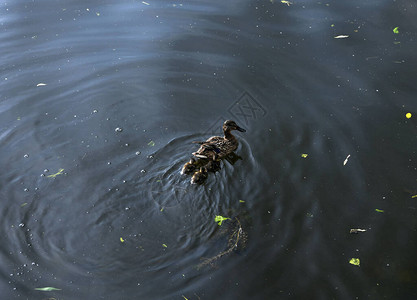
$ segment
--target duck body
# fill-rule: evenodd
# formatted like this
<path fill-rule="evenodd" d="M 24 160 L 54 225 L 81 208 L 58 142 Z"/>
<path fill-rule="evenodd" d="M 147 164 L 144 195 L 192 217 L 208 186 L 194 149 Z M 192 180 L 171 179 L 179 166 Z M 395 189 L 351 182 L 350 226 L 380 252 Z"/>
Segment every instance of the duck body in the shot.
<path fill-rule="evenodd" d="M 213 173 L 217 172 L 221 170 L 221 160 L 217 159 L 215 160 L 210 160 L 205 166 L 208 172 L 213 172 Z"/>
<path fill-rule="evenodd" d="M 233 130 L 237 130 L 241 132 L 245 132 L 246 130 L 238 126 L 235 122 L 230 120 L 226 120 L 223 125 L 224 137 L 216 136 L 211 137 L 204 142 L 195 142 L 201 145 L 199 149 L 195 152 L 193 154 L 195 157 L 212 159 L 213 161 L 218 159 L 222 159 L 237 149 L 239 143 L 235 136 L 230 132 Z"/>
<path fill-rule="evenodd" d="M 193 175 L 191 179 L 191 184 L 203 184 L 206 180 L 208 177 L 207 168 L 205 167 L 201 167 L 199 171 L 196 171 Z"/>
<path fill-rule="evenodd" d="M 181 171 L 181 174 L 186 174 L 188 175 L 193 173 L 197 168 L 197 161 L 193 158 L 191 158 L 189 162 L 185 163 Z"/>

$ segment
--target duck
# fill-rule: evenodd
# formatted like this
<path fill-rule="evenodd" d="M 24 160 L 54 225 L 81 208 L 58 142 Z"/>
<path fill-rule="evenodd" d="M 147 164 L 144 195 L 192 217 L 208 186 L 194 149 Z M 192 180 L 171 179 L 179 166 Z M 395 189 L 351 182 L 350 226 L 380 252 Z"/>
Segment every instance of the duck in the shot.
<path fill-rule="evenodd" d="M 189 162 L 185 163 L 183 167 L 182 166 L 181 174 L 186 174 L 188 175 L 193 173 L 197 168 L 197 162 L 195 158 L 193 157 L 192 157 Z"/>
<path fill-rule="evenodd" d="M 200 167 L 200 170 L 195 172 L 192 177 L 191 180 L 191 184 L 201 184 L 205 182 L 208 177 L 207 168 L 205 167 Z"/>
<path fill-rule="evenodd" d="M 219 159 L 215 159 L 213 160 L 209 160 L 205 167 L 206 167 L 207 171 L 210 172 L 214 173 L 220 171 L 221 169 L 221 161 Z"/>
<path fill-rule="evenodd" d="M 238 126 L 235 121 L 230 120 L 226 120 L 222 127 L 224 133 L 223 137 L 219 136 L 215 136 L 211 137 L 204 142 L 193 142 L 201 145 L 197 151 L 192 153 L 195 157 L 199 158 L 212 159 L 210 160 L 222 159 L 231 153 L 236 150 L 239 144 L 237 139 L 230 131 L 235 130 L 242 132 L 246 132 L 246 130 Z"/>

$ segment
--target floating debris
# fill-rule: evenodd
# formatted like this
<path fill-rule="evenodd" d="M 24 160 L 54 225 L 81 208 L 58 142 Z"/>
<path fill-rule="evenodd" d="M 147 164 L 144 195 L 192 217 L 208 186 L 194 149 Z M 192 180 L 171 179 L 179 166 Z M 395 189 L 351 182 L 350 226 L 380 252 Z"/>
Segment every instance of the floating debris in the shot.
<path fill-rule="evenodd" d="M 348 160 L 351 155 L 349 155 L 351 154 L 347 155 L 346 159 L 344 160 L 343 165 L 346 165 L 348 161 Z"/>
<path fill-rule="evenodd" d="M 393 30 L 394 35 L 395 34 L 398 34 L 399 32 L 399 27 L 395 27 Z"/>
<path fill-rule="evenodd" d="M 360 266 L 360 259 L 358 258 L 351 258 L 349 262 L 349 263 L 353 265 Z"/>
<path fill-rule="evenodd" d="M 64 169 L 61 168 L 57 173 L 50 175 L 46 176 L 49 178 L 54 178 L 59 175 L 62 175 L 64 170 Z"/>
<path fill-rule="evenodd" d="M 406 118 L 409 119 L 413 116 L 412 115 L 411 113 L 406 113 Z"/>
<path fill-rule="evenodd" d="M 57 288 L 51 287 L 42 287 L 40 288 L 36 288 L 33 290 L 44 291 L 55 291 L 62 290 Z"/>
<path fill-rule="evenodd" d="M 122 128 L 118 127 L 116 129 L 115 127 L 115 132 L 121 132 L 124 130 Z"/>
<path fill-rule="evenodd" d="M 215 261 L 226 255 L 227 255 L 240 248 L 244 248 L 246 244 L 247 240 L 247 234 L 243 229 L 239 220 L 236 216 L 230 225 L 232 226 L 228 241 L 228 246 L 226 250 L 219 253 L 215 256 L 210 258 L 202 258 L 202 262 L 196 268 L 199 269 L 207 265 L 211 265 L 213 266 Z"/>
<path fill-rule="evenodd" d="M 142 4 L 146 5 L 150 5 L 148 2 L 142 1 Z"/>
<path fill-rule="evenodd" d="M 151 147 L 155 146 L 155 142 L 154 141 L 150 141 L 148 144 L 148 146 L 152 146 Z"/>
<path fill-rule="evenodd" d="M 356 234 L 360 232 L 366 232 L 366 229 L 362 229 L 356 228 L 358 229 L 350 229 L 350 233 Z"/>
<path fill-rule="evenodd" d="M 168 246 L 166 244 L 162 244 L 163 247 L 167 248 Z"/>
<path fill-rule="evenodd" d="M 304 153 L 302 154 L 301 155 L 302 158 L 307 158 L 308 156 L 308 154 Z"/>
<path fill-rule="evenodd" d="M 230 219 L 230 218 L 225 217 L 218 215 L 216 216 L 215 217 L 215 222 L 218 222 L 218 225 L 221 226 L 223 221 Z"/>
<path fill-rule="evenodd" d="M 412 195 L 411 198 L 417 198 L 417 195 Z"/>
<path fill-rule="evenodd" d="M 340 39 L 347 38 L 350 36 L 348 35 L 340 35 L 333 37 L 336 39 Z"/>
<path fill-rule="evenodd" d="M 375 209 L 375 211 L 380 213 L 384 213 L 384 210 L 379 209 Z"/>
<path fill-rule="evenodd" d="M 48 84 L 43 83 L 39 83 L 35 86 L 39 87 L 41 86 L 45 86 Z"/>
<path fill-rule="evenodd" d="M 126 241 L 121 237 L 120 238 L 120 242 L 123 243 Z"/>

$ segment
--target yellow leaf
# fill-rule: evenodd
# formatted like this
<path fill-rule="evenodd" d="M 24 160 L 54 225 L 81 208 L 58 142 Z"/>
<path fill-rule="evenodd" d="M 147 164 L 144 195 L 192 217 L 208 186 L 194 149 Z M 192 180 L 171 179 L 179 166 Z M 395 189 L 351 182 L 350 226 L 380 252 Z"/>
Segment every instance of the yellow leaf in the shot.
<path fill-rule="evenodd" d="M 412 115 L 411 113 L 406 113 L 406 118 L 409 119 L 413 116 Z"/>
<path fill-rule="evenodd" d="M 349 263 L 353 265 L 360 266 L 360 259 L 358 258 L 351 258 L 349 262 Z"/>
<path fill-rule="evenodd" d="M 64 170 L 64 169 L 61 168 L 57 173 L 47 176 L 49 178 L 53 178 L 57 176 L 62 174 Z"/>
<path fill-rule="evenodd" d="M 309 155 L 304 153 L 302 154 L 301 155 L 302 158 L 307 158 L 308 156 Z"/>

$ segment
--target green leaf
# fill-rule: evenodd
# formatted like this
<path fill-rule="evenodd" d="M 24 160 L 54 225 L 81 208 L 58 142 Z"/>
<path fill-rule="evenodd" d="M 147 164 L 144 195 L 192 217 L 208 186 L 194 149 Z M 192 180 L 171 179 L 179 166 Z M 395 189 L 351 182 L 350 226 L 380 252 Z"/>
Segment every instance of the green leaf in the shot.
<path fill-rule="evenodd" d="M 301 155 L 302 158 L 307 158 L 308 156 L 308 154 L 304 153 L 302 154 Z"/>
<path fill-rule="evenodd" d="M 360 266 L 360 259 L 358 258 L 351 258 L 349 262 L 349 263 L 353 265 Z"/>
<path fill-rule="evenodd" d="M 230 218 L 225 217 L 218 215 L 219 216 L 215 216 L 215 222 L 218 222 L 218 225 L 221 226 L 223 221 L 230 219 Z"/>
<path fill-rule="evenodd" d="M 166 244 L 162 244 L 163 247 L 167 248 L 168 246 Z"/>
<path fill-rule="evenodd" d="M 375 209 L 375 211 L 380 213 L 384 213 L 384 210 L 379 209 Z"/>
<path fill-rule="evenodd" d="M 395 27 L 393 30 L 393 33 L 398 34 L 399 32 L 399 27 Z"/>
<path fill-rule="evenodd" d="M 155 146 L 155 142 L 154 141 L 150 141 L 148 144 L 148 146 L 152 146 L 151 147 Z"/>
<path fill-rule="evenodd" d="M 35 288 L 35 290 L 42 291 L 55 291 L 62 290 L 57 288 L 51 287 L 43 287 L 41 288 Z"/>

